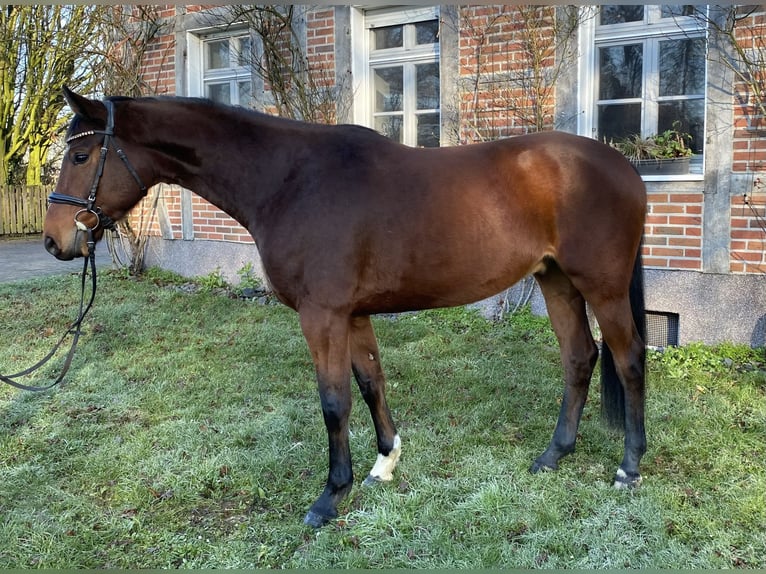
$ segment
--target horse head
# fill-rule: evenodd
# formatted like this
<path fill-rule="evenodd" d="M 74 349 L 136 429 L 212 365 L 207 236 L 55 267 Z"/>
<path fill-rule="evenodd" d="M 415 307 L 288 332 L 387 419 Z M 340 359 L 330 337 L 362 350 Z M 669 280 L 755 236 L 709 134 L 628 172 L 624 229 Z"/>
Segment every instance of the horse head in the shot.
<path fill-rule="evenodd" d="M 122 115 L 119 122 L 113 100 L 98 101 L 90 100 L 64 88 L 64 96 L 74 115 L 67 132 L 66 147 L 55 192 L 49 198 L 50 204 L 45 217 L 43 234 L 45 248 L 59 259 L 66 260 L 88 255 L 88 239 L 101 240 L 104 231 L 127 213 L 146 193 L 146 186 L 141 182 L 148 181 L 150 170 L 146 156 L 138 151 L 130 136 L 131 123 Z"/>

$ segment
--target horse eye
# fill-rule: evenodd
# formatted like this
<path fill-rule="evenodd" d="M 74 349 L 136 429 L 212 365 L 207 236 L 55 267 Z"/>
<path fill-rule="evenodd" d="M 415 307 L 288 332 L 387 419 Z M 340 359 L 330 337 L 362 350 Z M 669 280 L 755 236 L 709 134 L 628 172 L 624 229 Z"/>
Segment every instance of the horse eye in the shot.
<path fill-rule="evenodd" d="M 75 153 L 73 157 L 73 162 L 76 166 L 77 165 L 85 163 L 88 159 L 89 155 L 86 153 L 79 152 L 81 153 Z"/>

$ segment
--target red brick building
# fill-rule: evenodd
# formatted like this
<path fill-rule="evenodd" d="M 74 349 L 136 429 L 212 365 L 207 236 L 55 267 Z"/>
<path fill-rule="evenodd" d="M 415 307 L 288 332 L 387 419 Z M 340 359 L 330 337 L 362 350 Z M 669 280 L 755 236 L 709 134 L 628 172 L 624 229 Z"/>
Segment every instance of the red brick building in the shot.
<path fill-rule="evenodd" d="M 731 339 L 763 345 L 766 331 L 766 233 L 764 227 L 766 196 L 766 125 L 763 121 L 763 77 L 739 77 L 731 65 L 731 35 L 756 64 L 763 57 L 766 13 L 757 10 L 741 18 L 730 36 L 725 28 L 726 15 L 722 9 L 683 5 L 563 7 L 495 5 L 453 6 L 293 6 L 289 16 L 291 35 L 281 49 L 305 65 L 315 100 L 311 120 L 364 124 L 411 146 L 461 145 L 545 129 L 559 129 L 610 141 L 634 133 L 648 136 L 675 127 L 689 134 L 693 154 L 688 169 L 682 174 L 645 176 L 650 208 L 646 224 L 645 255 L 648 307 L 677 325 L 679 341 Z M 258 31 L 263 14 L 236 12 L 232 6 L 169 5 L 157 8 L 168 27 L 155 39 L 143 64 L 146 94 L 200 96 L 275 113 L 284 112 L 274 81 L 256 69 L 271 40 Z M 258 254 L 248 233 L 232 219 L 189 191 L 163 186 L 155 232 L 164 239 L 153 242 L 148 260 L 187 274 L 207 273 L 218 267 L 229 277 Z"/>

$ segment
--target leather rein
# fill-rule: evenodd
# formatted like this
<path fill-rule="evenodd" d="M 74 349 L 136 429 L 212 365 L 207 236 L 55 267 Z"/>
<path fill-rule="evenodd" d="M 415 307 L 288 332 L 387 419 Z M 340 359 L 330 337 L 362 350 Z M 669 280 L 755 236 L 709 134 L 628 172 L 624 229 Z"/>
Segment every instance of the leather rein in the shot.
<path fill-rule="evenodd" d="M 103 101 L 108 112 L 105 130 L 89 130 L 69 137 L 66 141 L 67 145 L 76 139 L 102 133 L 104 137 L 94 179 L 87 199 L 54 192 L 48 196 L 49 203 L 63 204 L 82 208 L 74 215 L 74 222 L 78 230 L 87 234 L 88 255 L 85 259 L 81 276 L 81 294 L 77 318 L 71 323 L 62 336 L 47 355 L 34 365 L 22 371 L 9 375 L 0 375 L 0 381 L 22 390 L 31 391 L 46 391 L 62 382 L 71 365 L 81 333 L 81 325 L 94 302 L 97 285 L 97 279 L 95 259 L 95 240 L 94 233 L 99 227 L 111 230 L 115 229 L 115 222 L 96 205 L 96 197 L 110 145 L 114 140 L 114 103 L 108 99 Z M 39 370 L 54 357 L 69 335 L 74 336 L 59 376 L 52 382 L 42 386 L 29 385 L 21 383 L 15 379 L 27 376 Z M 147 189 L 130 163 L 122 149 L 116 146 L 116 152 L 144 195 Z M 96 223 L 90 226 L 81 220 L 82 216 L 89 214 L 96 217 Z M 89 267 L 91 278 L 90 295 L 86 304 L 86 294 L 87 278 Z"/>

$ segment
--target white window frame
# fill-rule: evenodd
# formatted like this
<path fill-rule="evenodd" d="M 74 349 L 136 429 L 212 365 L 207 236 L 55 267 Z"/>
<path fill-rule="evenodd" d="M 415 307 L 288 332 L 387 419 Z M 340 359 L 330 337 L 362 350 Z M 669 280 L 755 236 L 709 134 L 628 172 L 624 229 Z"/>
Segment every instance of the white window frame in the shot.
<path fill-rule="evenodd" d="M 246 64 L 216 69 L 206 69 L 207 44 L 225 39 L 229 40 L 247 37 L 252 45 L 252 36 L 246 27 L 237 27 L 223 31 L 216 29 L 207 29 L 191 31 L 187 34 L 188 62 L 188 80 L 187 93 L 193 97 L 209 97 L 207 89 L 209 85 L 229 83 L 230 105 L 241 105 L 252 107 L 255 97 L 253 92 L 255 84 L 251 66 Z M 250 102 L 240 102 L 239 93 L 239 84 L 244 81 L 250 82 L 251 98 Z"/>
<path fill-rule="evenodd" d="M 414 146 L 417 142 L 417 128 L 416 115 L 428 113 L 438 113 L 441 119 L 441 108 L 428 110 L 416 110 L 415 91 L 413 87 L 416 83 L 416 64 L 431 63 L 440 64 L 440 55 L 439 42 L 418 46 L 406 36 L 410 30 L 405 28 L 405 40 L 404 47 L 384 50 L 372 50 L 372 29 L 386 26 L 414 24 L 420 22 L 439 19 L 439 9 L 435 6 L 430 7 L 397 7 L 366 10 L 362 8 L 352 9 L 352 74 L 355 79 L 353 117 L 355 123 L 375 128 L 373 76 L 373 69 L 399 65 L 404 66 L 404 109 L 403 140 L 405 144 Z M 442 136 L 440 128 L 440 141 Z"/>
<path fill-rule="evenodd" d="M 630 43 L 644 44 L 644 78 L 651 75 L 657 76 L 659 41 L 706 37 L 705 28 L 699 19 L 692 17 L 678 17 L 661 18 L 660 5 L 645 5 L 643 21 L 600 26 L 599 21 L 599 6 L 582 7 L 585 13 L 580 30 L 579 89 L 578 98 L 580 111 L 577 126 L 578 134 L 596 138 L 598 97 L 598 60 L 599 48 Z M 642 103 L 642 134 L 647 135 L 652 131 L 649 126 L 657 126 L 657 114 L 659 102 L 677 99 L 676 97 L 658 98 L 657 91 L 658 83 L 643 81 L 643 95 L 635 99 L 635 103 Z M 702 180 L 704 172 L 704 154 L 693 173 L 678 175 L 643 176 L 645 180 L 684 180 Z M 707 104 L 703 116 L 707 122 Z M 620 103 L 628 103 L 633 100 L 623 99 Z M 707 92 L 707 78 L 704 86 Z M 707 100 L 706 94 L 700 99 Z"/>

